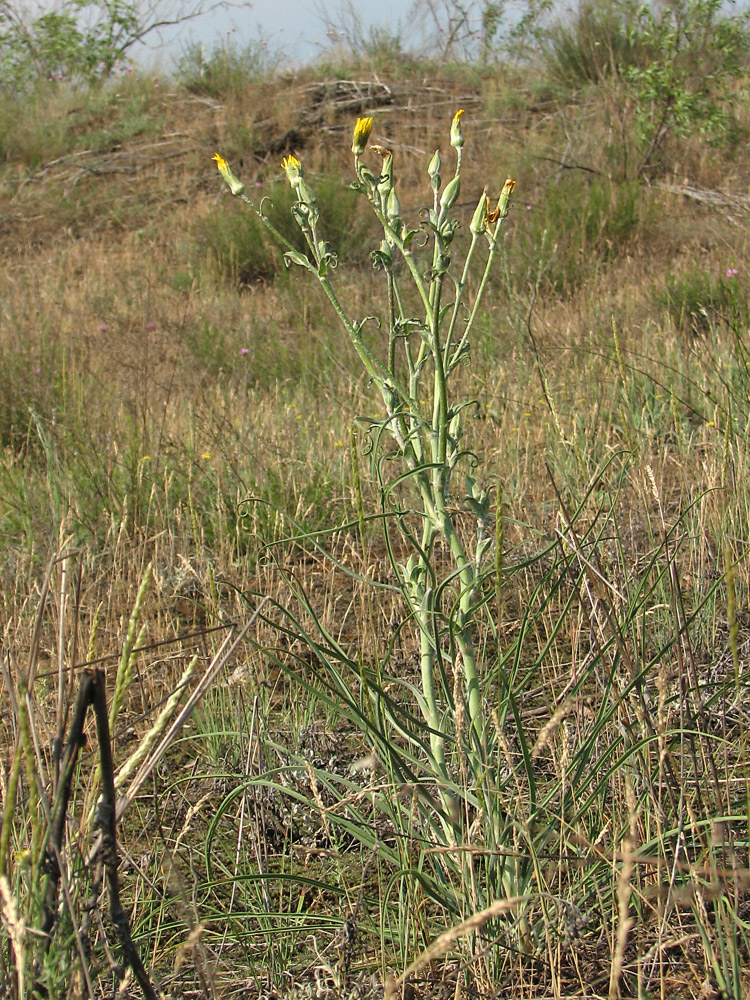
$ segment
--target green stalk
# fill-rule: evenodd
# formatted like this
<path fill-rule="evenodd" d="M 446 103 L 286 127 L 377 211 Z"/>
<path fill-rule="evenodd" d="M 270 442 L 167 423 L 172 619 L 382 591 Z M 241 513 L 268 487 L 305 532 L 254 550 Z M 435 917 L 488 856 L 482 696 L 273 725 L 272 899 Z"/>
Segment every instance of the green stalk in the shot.
<path fill-rule="evenodd" d="M 28 813 L 31 825 L 31 865 L 29 903 L 32 907 L 41 900 L 38 892 L 41 866 L 40 847 L 43 837 L 39 807 L 39 791 L 37 783 L 37 773 L 27 696 L 27 684 L 25 676 L 20 675 L 18 687 L 18 719 L 21 745 L 24 759 L 28 799 Z"/>
<path fill-rule="evenodd" d="M 319 282 L 350 339 L 367 372 L 378 387 L 383 397 L 387 407 L 390 407 L 389 395 L 386 390 L 386 386 L 391 386 L 406 405 L 411 406 L 413 402 L 407 392 L 378 361 L 364 342 L 355 326 L 351 322 L 343 309 L 326 275 L 318 275 Z"/>
<path fill-rule="evenodd" d="M 434 459 L 440 466 L 445 466 L 447 454 L 448 410 L 446 379 L 440 340 L 439 320 L 443 275 L 438 275 L 435 280 L 435 307 L 433 313 L 431 336 L 433 346 L 434 372 L 434 398 L 433 429 L 437 434 L 437 452 Z M 445 484 L 445 469 L 436 470 L 436 487 L 440 492 L 444 492 Z"/>
<path fill-rule="evenodd" d="M 6 797 L 3 809 L 2 822 L 0 829 L 0 876 L 7 876 L 8 868 L 8 858 L 13 826 L 13 821 L 16 808 L 16 799 L 19 780 L 22 755 L 22 748 L 20 740 L 16 746 L 6 791 Z"/>
<path fill-rule="evenodd" d="M 422 541 L 422 551 L 423 555 L 420 559 L 420 570 L 425 591 L 416 610 L 417 618 L 420 630 L 420 665 L 422 690 L 427 708 L 427 722 L 430 727 L 430 746 L 434 761 L 443 776 L 447 778 L 447 769 L 443 736 L 437 735 L 441 730 L 441 720 L 436 698 L 434 673 L 435 663 L 435 648 L 433 639 L 435 619 L 434 601 L 428 592 L 429 568 L 426 562 L 432 550 L 436 533 L 433 525 L 429 518 L 425 518 L 423 526 Z"/>
<path fill-rule="evenodd" d="M 461 657 L 466 687 L 470 722 L 481 746 L 484 740 L 481 691 L 474 647 L 471 622 L 474 605 L 477 582 L 473 563 L 469 560 L 452 518 L 441 503 L 440 514 L 442 520 L 441 529 L 448 542 L 454 562 L 459 572 L 461 590 L 457 620 L 458 629 L 455 638 Z"/>
<path fill-rule="evenodd" d="M 472 240 L 466 256 L 461 278 L 457 285 L 457 292 L 445 342 L 444 351 L 444 367 L 449 371 L 449 355 L 454 331 L 470 269 L 472 259 L 479 237 L 476 233 L 472 233 Z M 465 327 L 463 341 L 467 338 L 471 328 L 471 316 Z M 477 315 L 473 309 L 472 316 Z M 486 268 L 486 273 L 490 272 Z"/>
<path fill-rule="evenodd" d="M 460 342 L 454 351 L 447 367 L 448 372 L 453 370 L 461 357 L 477 315 L 483 296 L 498 245 L 497 241 L 500 227 L 500 220 L 496 227 L 494 235 L 487 234 L 490 250 L 474 303 Z"/>

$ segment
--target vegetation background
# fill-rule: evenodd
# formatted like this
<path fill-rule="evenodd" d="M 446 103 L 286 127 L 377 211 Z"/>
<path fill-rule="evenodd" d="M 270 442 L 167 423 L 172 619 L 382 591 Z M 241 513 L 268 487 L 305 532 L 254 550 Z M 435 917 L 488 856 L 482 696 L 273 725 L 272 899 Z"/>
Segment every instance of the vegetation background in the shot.
<path fill-rule="evenodd" d="M 745 16 L 710 0 L 585 3 L 559 23 L 533 5 L 508 29 L 501 4 L 423 3 L 416 13 L 434 30 L 429 47 L 411 51 L 395 33 L 351 31 L 329 60 L 286 72 L 263 45 L 187 50 L 175 74 L 143 73 L 103 30 L 88 36 L 75 19 L 16 25 L 0 4 L 0 556 L 3 688 L 0 979 L 7 997 L 139 995 L 131 967 L 124 969 L 94 855 L 99 750 L 93 725 L 70 781 L 58 856 L 51 826 L 60 805 L 61 755 L 85 667 L 106 668 L 116 792 L 129 798 L 118 829 L 120 891 L 135 945 L 157 988 L 172 997 L 560 996 L 735 997 L 749 993 L 748 553 L 750 44 Z M 297 153 L 317 194 L 326 238 L 339 253 L 338 293 L 359 316 L 379 315 L 383 281 L 369 260 L 381 237 L 351 179 L 351 130 L 357 115 L 374 115 L 373 139 L 393 150 L 404 218 L 431 201 L 426 165 L 464 107 L 463 232 L 485 187 L 496 197 L 509 174 L 518 187 L 459 391 L 474 402 L 465 431 L 487 494 L 496 555 L 477 629 L 497 769 L 480 782 L 466 771 L 459 695 L 446 703 L 456 816 L 441 815 L 420 749 L 418 636 L 395 582 L 385 514 L 359 417 L 371 407 L 371 389 L 326 302 L 221 183 L 210 157 L 218 148 L 285 237 L 298 240 L 280 157 Z M 465 498 L 456 496 L 456 520 L 468 538 L 476 528 Z M 127 22 L 131 8 L 115 6 L 105 27 Z M 487 837 L 489 801 L 503 817 Z"/>

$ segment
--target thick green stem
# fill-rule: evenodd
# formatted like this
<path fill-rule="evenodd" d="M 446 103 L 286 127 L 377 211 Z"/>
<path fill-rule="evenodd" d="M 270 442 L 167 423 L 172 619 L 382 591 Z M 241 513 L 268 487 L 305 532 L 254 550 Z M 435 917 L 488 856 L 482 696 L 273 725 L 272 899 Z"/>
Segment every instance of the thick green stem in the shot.
<path fill-rule="evenodd" d="M 444 468 L 436 469 L 435 482 L 436 492 L 441 494 L 445 491 L 446 473 L 445 465 L 447 455 L 448 409 L 446 379 L 440 340 L 439 320 L 443 275 L 438 275 L 435 280 L 434 308 L 431 329 L 431 336 L 434 366 L 434 396 L 433 429 L 437 439 L 437 450 L 433 460 Z"/>
<path fill-rule="evenodd" d="M 440 714 L 438 709 L 434 675 L 436 650 L 435 645 L 435 609 L 428 564 L 436 533 L 433 523 L 425 511 L 421 543 L 420 576 L 424 591 L 418 598 L 419 604 L 416 611 L 420 632 L 420 664 L 422 688 L 426 710 L 426 720 L 431 729 L 430 738 L 431 754 L 441 773 L 447 777 L 447 769 Z"/>
<path fill-rule="evenodd" d="M 461 588 L 458 611 L 456 618 L 457 627 L 455 637 L 461 659 L 466 688 L 470 723 L 481 746 L 484 740 L 480 683 L 473 638 L 472 618 L 476 596 L 477 582 L 474 565 L 467 555 L 462 541 L 451 516 L 445 508 L 444 504 L 440 504 L 441 529 L 448 542 L 453 560 L 458 570 Z"/>

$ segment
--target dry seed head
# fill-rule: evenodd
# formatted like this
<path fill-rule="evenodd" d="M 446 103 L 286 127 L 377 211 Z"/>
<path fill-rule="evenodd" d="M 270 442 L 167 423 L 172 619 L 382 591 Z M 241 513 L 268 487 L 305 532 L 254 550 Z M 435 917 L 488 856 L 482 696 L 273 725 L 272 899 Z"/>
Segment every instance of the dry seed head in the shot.
<path fill-rule="evenodd" d="M 653 496 L 657 504 L 660 505 L 660 498 L 653 469 L 650 464 L 646 464 L 646 470 L 647 476 L 650 482 L 651 490 Z"/>
<path fill-rule="evenodd" d="M 545 725 L 541 729 L 538 737 L 532 752 L 532 759 L 535 760 L 546 747 L 555 731 L 576 707 L 577 703 L 575 699 L 569 698 L 559 707 Z"/>

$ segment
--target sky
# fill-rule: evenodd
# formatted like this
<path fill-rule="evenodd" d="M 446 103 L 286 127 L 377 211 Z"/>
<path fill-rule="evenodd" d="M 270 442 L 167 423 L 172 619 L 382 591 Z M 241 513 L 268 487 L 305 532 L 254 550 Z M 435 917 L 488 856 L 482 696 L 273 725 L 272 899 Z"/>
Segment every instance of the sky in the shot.
<path fill-rule="evenodd" d="M 336 39 L 325 30 L 331 25 L 342 31 L 356 27 L 351 18 L 357 18 L 365 32 L 371 26 L 391 26 L 395 34 L 406 22 L 411 0 L 358 0 L 356 6 L 341 0 L 254 0 L 246 5 L 213 12 L 162 33 L 163 49 L 154 35 L 146 48 L 169 58 L 179 57 L 182 48 L 191 42 L 203 43 L 209 52 L 213 45 L 229 40 L 239 47 L 253 39 L 265 41 L 272 51 L 282 50 L 290 63 L 302 63 L 312 60 Z"/>

